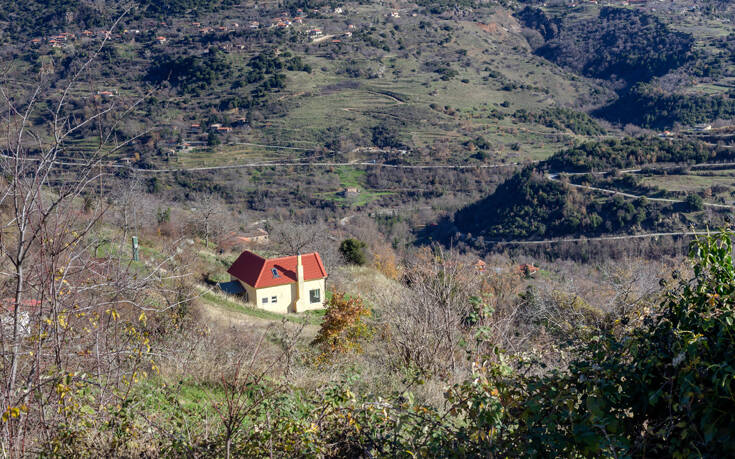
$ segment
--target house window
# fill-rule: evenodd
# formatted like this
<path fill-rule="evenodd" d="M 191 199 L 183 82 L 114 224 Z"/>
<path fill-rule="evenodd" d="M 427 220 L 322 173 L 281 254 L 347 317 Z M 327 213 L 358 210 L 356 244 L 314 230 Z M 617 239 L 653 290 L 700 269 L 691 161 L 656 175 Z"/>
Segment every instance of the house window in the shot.
<path fill-rule="evenodd" d="M 268 297 L 263 297 L 262 300 L 262 304 L 268 304 Z"/>
<path fill-rule="evenodd" d="M 310 290 L 310 302 L 313 303 L 317 303 L 321 302 L 320 295 L 320 289 L 312 289 L 314 290 Z"/>
<path fill-rule="evenodd" d="M 277 296 L 272 296 L 271 298 L 271 302 L 274 303 L 278 302 L 277 301 Z"/>
<path fill-rule="evenodd" d="M 276 278 L 280 278 L 280 276 L 276 268 L 272 268 L 272 275 L 274 279 Z"/>

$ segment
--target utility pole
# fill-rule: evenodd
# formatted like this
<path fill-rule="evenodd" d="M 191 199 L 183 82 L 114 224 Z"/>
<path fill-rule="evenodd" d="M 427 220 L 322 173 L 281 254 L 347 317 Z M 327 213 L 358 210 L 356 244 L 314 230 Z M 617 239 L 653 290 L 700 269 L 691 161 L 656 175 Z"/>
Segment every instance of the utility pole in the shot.
<path fill-rule="evenodd" d="M 139 261 L 139 245 L 137 236 L 132 236 L 132 257 L 133 261 Z"/>

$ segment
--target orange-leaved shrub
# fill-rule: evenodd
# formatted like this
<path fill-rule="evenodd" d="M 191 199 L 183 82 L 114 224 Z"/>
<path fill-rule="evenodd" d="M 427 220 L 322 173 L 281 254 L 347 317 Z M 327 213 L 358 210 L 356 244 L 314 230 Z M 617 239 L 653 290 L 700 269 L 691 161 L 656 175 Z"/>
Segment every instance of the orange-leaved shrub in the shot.
<path fill-rule="evenodd" d="M 320 329 L 312 344 L 320 348 L 323 356 L 352 352 L 362 352 L 362 342 L 372 334 L 370 328 L 364 319 L 370 316 L 370 311 L 365 305 L 362 299 L 357 296 L 349 296 L 343 292 L 333 291 L 327 305 L 326 313 Z"/>

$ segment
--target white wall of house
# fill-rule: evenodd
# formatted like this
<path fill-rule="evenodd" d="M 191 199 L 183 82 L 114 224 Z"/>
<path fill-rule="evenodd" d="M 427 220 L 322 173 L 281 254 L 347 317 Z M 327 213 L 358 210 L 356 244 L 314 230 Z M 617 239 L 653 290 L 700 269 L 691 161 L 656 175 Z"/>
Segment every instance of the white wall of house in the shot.
<path fill-rule="evenodd" d="M 269 311 L 279 313 L 285 313 L 289 312 L 292 302 L 292 284 L 287 284 L 278 286 L 261 288 L 256 290 L 256 307 Z"/>
<path fill-rule="evenodd" d="M 285 314 L 289 312 L 295 312 L 295 300 L 297 297 L 297 283 L 286 284 L 278 286 L 255 289 L 242 281 L 238 280 L 247 293 L 247 302 L 258 308 L 277 313 Z M 296 312 L 303 312 L 309 310 L 324 309 L 326 291 L 325 286 L 325 279 L 319 279 L 304 282 L 304 300 L 300 309 Z"/>
<path fill-rule="evenodd" d="M 297 312 L 301 312 L 309 310 L 324 309 L 326 291 L 325 286 L 325 279 L 317 279 L 319 280 L 305 281 L 304 284 L 304 300 L 301 309 Z M 318 290 L 318 301 L 312 302 L 312 299 L 317 301 L 317 298 L 312 298 L 311 292 Z M 295 298 L 296 288 L 296 284 L 293 284 L 294 299 Z"/>

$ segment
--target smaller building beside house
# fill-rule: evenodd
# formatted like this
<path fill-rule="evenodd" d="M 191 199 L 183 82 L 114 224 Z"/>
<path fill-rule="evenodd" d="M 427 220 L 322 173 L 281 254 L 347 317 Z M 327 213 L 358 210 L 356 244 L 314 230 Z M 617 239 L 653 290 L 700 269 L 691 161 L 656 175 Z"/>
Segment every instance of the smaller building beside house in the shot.
<path fill-rule="evenodd" d="M 34 299 L 21 300 L 21 305 L 18 309 L 17 324 L 18 331 L 21 336 L 26 336 L 31 334 L 31 315 L 37 315 L 41 306 L 41 301 Z M 15 308 L 15 300 L 11 298 L 0 299 L 0 326 L 5 334 L 12 333 L 15 324 L 15 320 L 13 316 Z"/>
<path fill-rule="evenodd" d="M 243 242 L 248 243 L 254 243 L 261 244 L 269 242 L 269 235 L 267 231 L 261 228 L 255 228 L 244 232 L 239 236 Z"/>
<path fill-rule="evenodd" d="M 269 236 L 268 232 L 261 228 L 251 228 L 241 232 L 233 232 L 226 235 L 219 240 L 219 247 L 223 250 L 241 250 L 249 247 L 253 245 L 261 245 L 269 242 Z"/>
<path fill-rule="evenodd" d="M 278 313 L 301 312 L 324 308 L 327 274 L 319 254 L 315 253 L 268 259 L 246 250 L 238 258 L 228 270 L 232 280 L 242 288 L 241 297 L 258 308 Z"/>

